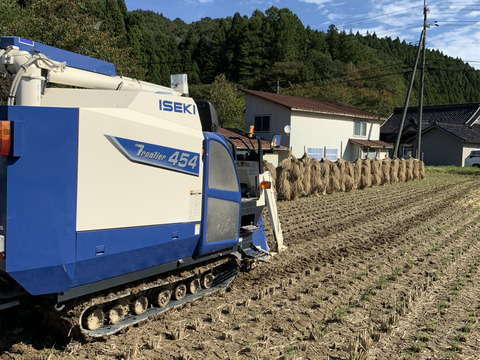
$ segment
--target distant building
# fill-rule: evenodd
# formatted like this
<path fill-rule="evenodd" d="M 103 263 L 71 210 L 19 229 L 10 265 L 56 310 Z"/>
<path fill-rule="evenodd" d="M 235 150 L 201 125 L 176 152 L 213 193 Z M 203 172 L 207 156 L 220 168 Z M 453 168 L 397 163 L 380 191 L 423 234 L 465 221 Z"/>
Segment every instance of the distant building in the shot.
<path fill-rule="evenodd" d="M 291 149 L 295 156 L 300 157 L 306 152 L 310 157 L 320 159 L 324 157 L 334 161 L 340 158 L 351 161 L 359 157 L 364 157 L 368 154 L 372 158 L 376 157 L 384 158 L 388 151 L 393 145 L 379 140 L 380 132 L 380 123 L 386 119 L 377 115 L 349 106 L 333 102 L 251 90 L 243 90 L 246 95 L 246 118 L 245 122 L 246 132 L 253 124 L 255 135 L 270 141 L 274 135 L 281 135 L 281 145 Z"/>
<path fill-rule="evenodd" d="M 422 144 L 421 155 L 426 165 L 449 165 L 464 166 L 466 158 L 474 148 L 480 148 L 480 107 L 480 103 L 472 103 L 470 104 L 460 104 L 429 106 L 423 107 L 422 124 Z M 419 116 L 418 107 L 410 107 L 407 112 L 400 141 L 400 151 L 404 156 L 409 155 L 416 156 L 416 140 L 418 116 Z M 400 126 L 403 109 L 398 107 L 381 127 L 381 140 L 394 143 Z"/>

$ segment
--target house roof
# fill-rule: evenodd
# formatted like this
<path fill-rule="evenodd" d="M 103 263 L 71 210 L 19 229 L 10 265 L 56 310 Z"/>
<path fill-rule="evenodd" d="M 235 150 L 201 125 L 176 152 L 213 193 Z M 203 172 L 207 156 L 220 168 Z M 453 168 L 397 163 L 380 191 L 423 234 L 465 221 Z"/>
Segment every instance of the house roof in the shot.
<path fill-rule="evenodd" d="M 245 132 L 243 132 L 237 129 L 228 129 L 219 127 L 218 132 L 222 135 L 229 138 L 234 137 L 243 139 L 243 141 L 236 139 L 231 139 L 237 149 L 247 149 L 245 143 L 249 145 L 253 144 L 253 146 L 256 150 L 258 147 L 258 143 L 255 138 L 251 139 L 251 144 L 249 137 L 245 136 Z M 267 140 L 261 140 L 263 149 L 270 149 L 271 142 Z M 286 150 L 285 146 L 280 146 L 279 149 Z"/>
<path fill-rule="evenodd" d="M 480 103 L 470 103 L 466 104 L 456 104 L 446 105 L 424 106 L 422 116 L 422 130 L 431 127 L 434 123 L 441 124 L 450 124 L 470 126 L 476 121 L 480 119 Z M 392 114 L 381 127 L 381 131 L 382 137 L 392 134 L 398 133 L 403 113 L 403 108 L 396 108 Z M 402 133 L 410 131 L 416 132 L 417 126 L 416 122 L 419 116 L 419 111 L 418 107 L 408 107 Z"/>
<path fill-rule="evenodd" d="M 373 120 L 385 120 L 381 116 L 349 106 L 334 102 L 322 100 L 305 98 L 301 97 L 265 92 L 252 90 L 242 89 L 243 92 L 258 97 L 262 99 L 285 107 L 292 110 L 328 114 L 341 115 L 351 117 L 368 119 Z"/>
<path fill-rule="evenodd" d="M 425 134 L 432 129 L 436 128 L 441 130 L 455 137 L 464 142 L 473 143 L 480 143 L 480 134 L 478 131 L 474 130 L 468 126 L 455 124 L 439 123 L 435 122 L 435 123 L 424 131 Z"/>
<path fill-rule="evenodd" d="M 349 142 L 364 147 L 369 148 L 384 149 L 388 149 L 393 148 L 393 145 L 389 143 L 383 141 L 377 140 L 373 140 L 353 139 L 349 139 Z"/>

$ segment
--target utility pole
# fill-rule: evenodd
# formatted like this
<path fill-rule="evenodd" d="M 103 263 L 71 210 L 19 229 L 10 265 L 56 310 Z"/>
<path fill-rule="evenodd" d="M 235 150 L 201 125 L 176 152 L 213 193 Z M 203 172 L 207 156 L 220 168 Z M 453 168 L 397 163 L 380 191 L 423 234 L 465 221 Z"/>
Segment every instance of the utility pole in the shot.
<path fill-rule="evenodd" d="M 428 27 L 427 18 L 427 14 L 429 10 L 426 6 L 426 0 L 424 0 L 424 23 L 423 30 L 424 34 L 422 48 L 423 46 L 422 53 L 422 57 L 421 74 L 419 96 L 419 115 L 417 129 L 417 147 L 416 158 L 421 160 L 421 144 L 422 128 L 423 106 L 423 98 L 425 69 L 426 49 L 426 31 Z"/>
<path fill-rule="evenodd" d="M 418 49 L 416 56 L 415 63 L 413 67 L 412 75 L 406 97 L 403 111 L 400 126 L 398 130 L 397 136 L 393 153 L 394 155 L 398 156 L 399 145 L 403 129 L 408 108 L 408 105 L 413 85 L 420 55 L 421 45 L 423 41 L 425 34 L 425 28 L 421 33 Z"/>

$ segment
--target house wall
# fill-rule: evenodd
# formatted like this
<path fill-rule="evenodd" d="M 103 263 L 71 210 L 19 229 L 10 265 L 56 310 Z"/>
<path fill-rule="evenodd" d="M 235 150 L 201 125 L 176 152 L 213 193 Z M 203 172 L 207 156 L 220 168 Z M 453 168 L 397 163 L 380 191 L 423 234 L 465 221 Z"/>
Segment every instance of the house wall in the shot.
<path fill-rule="evenodd" d="M 452 136 L 438 129 L 431 129 L 422 136 L 422 150 L 425 165 L 449 165 L 462 166 L 464 163 L 464 150 L 463 143 Z"/>
<path fill-rule="evenodd" d="M 259 98 L 250 94 L 246 94 L 245 130 L 248 131 L 249 127 L 254 124 L 255 116 L 270 115 L 270 132 L 256 132 L 257 136 L 270 141 L 274 135 L 278 134 L 282 135 L 281 145 L 292 149 L 293 154 L 297 157 L 301 157 L 308 148 L 336 150 L 337 156 L 349 161 L 355 160 L 358 155 L 358 149 L 354 149 L 348 140 L 354 138 L 369 140 L 379 140 L 380 132 L 380 122 L 363 119 L 356 119 L 352 117 L 317 113 L 305 111 L 292 111 L 288 108 Z M 366 136 L 354 136 L 354 128 L 355 120 L 367 122 Z M 287 135 L 284 130 L 286 125 L 290 125 L 291 133 Z"/>
<path fill-rule="evenodd" d="M 256 135 L 262 138 L 270 141 L 274 135 L 282 135 L 281 145 L 290 148 L 290 138 L 284 131 L 285 126 L 290 124 L 290 109 L 259 98 L 250 94 L 246 94 L 246 101 L 245 124 L 245 131 L 248 131 L 249 127 L 254 124 L 254 120 L 255 116 L 270 115 L 270 132 L 256 132 Z"/>
<path fill-rule="evenodd" d="M 379 140 L 380 124 L 377 122 L 367 122 L 367 129 L 366 136 L 354 136 L 354 127 L 355 119 L 348 117 L 337 115 L 331 115 L 307 112 L 293 111 L 291 119 L 291 143 L 290 145 L 295 156 L 302 156 L 305 149 L 311 148 L 330 149 L 336 149 L 338 156 L 351 162 L 357 158 L 358 152 L 348 141 L 350 138 L 354 138 L 370 140 Z M 366 120 L 359 119 L 361 122 Z"/>

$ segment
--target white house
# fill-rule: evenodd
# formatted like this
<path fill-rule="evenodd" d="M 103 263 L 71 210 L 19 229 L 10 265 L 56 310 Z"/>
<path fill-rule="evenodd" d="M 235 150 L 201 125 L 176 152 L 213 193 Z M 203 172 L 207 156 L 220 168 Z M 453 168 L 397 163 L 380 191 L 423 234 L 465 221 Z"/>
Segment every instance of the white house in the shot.
<path fill-rule="evenodd" d="M 381 123 L 384 119 L 377 115 L 349 106 L 333 102 L 250 90 L 243 90 L 246 95 L 246 132 L 253 124 L 255 134 L 264 139 L 270 140 L 275 135 L 282 135 L 281 145 L 292 149 L 294 156 L 301 157 L 305 152 L 311 157 L 319 159 L 325 157 L 333 161 L 342 158 L 349 161 L 353 161 L 358 157 L 364 157 L 368 154 L 372 158 L 376 157 L 383 158 L 393 146 L 385 142 L 379 140 Z"/>

